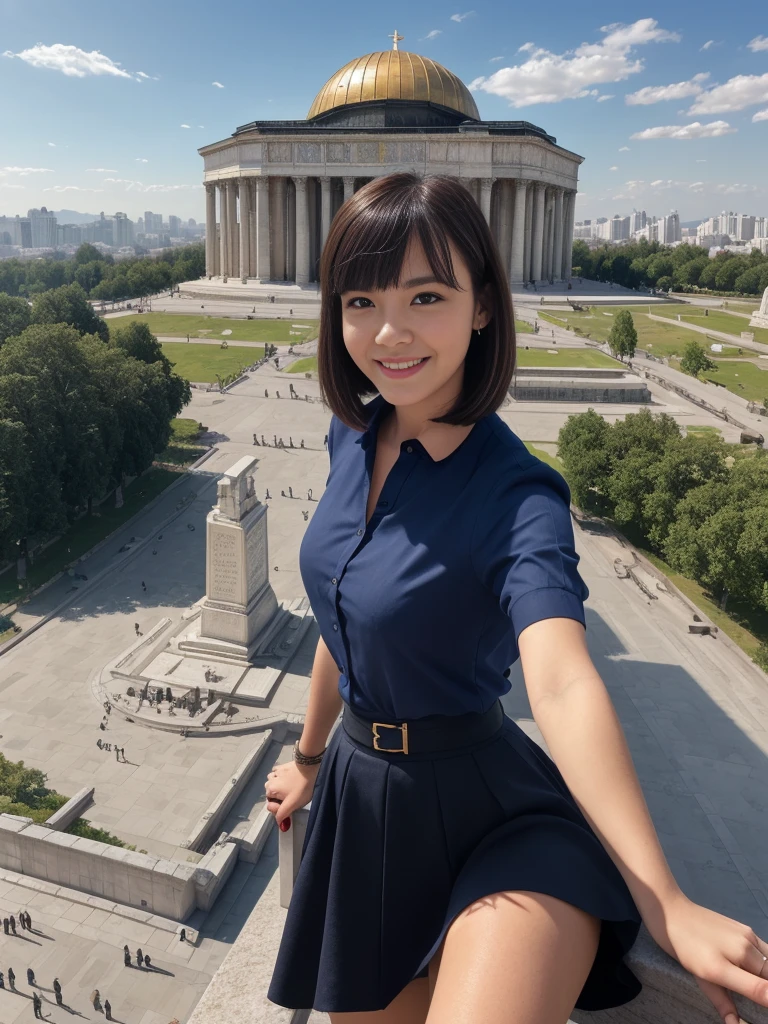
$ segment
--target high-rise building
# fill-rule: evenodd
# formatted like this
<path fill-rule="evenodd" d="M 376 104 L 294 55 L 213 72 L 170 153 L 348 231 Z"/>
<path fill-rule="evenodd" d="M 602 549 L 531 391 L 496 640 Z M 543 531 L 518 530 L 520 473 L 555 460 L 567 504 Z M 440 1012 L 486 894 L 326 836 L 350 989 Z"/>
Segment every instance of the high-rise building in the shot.
<path fill-rule="evenodd" d="M 181 234 L 181 219 L 177 216 L 169 215 L 169 235 L 172 237 L 179 237 Z"/>
<path fill-rule="evenodd" d="M 114 214 L 113 227 L 113 244 L 117 247 L 123 247 L 131 245 L 133 241 L 133 223 L 124 212 L 118 212 Z"/>
<path fill-rule="evenodd" d="M 28 218 L 30 223 L 31 237 L 31 247 L 35 248 L 42 247 L 48 247 L 55 248 L 57 243 L 57 220 L 54 214 L 48 211 L 45 206 L 40 209 L 32 209 L 28 211 Z"/>
<path fill-rule="evenodd" d="M 679 216 L 676 211 L 672 211 L 669 215 L 663 217 L 659 223 L 658 237 L 658 241 L 664 244 L 669 244 L 681 241 L 682 237 L 680 225 Z"/>

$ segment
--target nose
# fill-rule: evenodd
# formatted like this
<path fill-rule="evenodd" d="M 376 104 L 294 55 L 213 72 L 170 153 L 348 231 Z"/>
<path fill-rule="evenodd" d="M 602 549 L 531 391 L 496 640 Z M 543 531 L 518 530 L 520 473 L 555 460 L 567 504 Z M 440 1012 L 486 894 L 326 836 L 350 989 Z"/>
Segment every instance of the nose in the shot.
<path fill-rule="evenodd" d="M 400 328 L 388 320 L 381 327 L 377 333 L 375 339 L 376 344 L 388 348 L 394 347 L 400 344 L 409 344 L 413 339 L 411 331 Z"/>

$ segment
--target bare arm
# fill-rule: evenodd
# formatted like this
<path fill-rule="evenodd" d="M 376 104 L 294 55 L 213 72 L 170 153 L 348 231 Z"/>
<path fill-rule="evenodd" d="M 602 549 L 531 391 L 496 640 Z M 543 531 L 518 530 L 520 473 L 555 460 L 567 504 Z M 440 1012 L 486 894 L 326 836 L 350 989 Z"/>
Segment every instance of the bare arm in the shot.
<path fill-rule="evenodd" d="M 338 691 L 340 671 L 321 636 L 318 642 L 311 675 L 310 692 L 304 726 L 299 744 L 301 753 L 311 757 L 321 753 L 325 748 L 330 731 L 341 710 L 343 701 Z"/>
<path fill-rule="evenodd" d="M 533 623 L 519 635 L 519 650 L 533 716 L 572 795 L 622 875 L 648 928 L 662 920 L 665 906 L 681 893 L 659 843 L 638 779 L 623 732 L 608 692 L 588 653 L 583 626 L 576 619 L 554 618 Z"/>

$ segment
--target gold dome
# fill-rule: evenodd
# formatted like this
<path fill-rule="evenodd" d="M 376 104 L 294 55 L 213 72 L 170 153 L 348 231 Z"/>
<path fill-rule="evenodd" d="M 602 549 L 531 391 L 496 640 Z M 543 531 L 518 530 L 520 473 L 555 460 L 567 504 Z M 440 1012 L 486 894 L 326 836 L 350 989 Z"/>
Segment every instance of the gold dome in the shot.
<path fill-rule="evenodd" d="M 307 116 L 308 120 L 334 109 L 356 103 L 394 99 L 436 103 L 463 114 L 468 118 L 480 120 L 478 109 L 470 92 L 458 77 L 430 58 L 406 51 L 393 49 L 371 53 L 351 61 L 334 74 L 317 94 Z"/>

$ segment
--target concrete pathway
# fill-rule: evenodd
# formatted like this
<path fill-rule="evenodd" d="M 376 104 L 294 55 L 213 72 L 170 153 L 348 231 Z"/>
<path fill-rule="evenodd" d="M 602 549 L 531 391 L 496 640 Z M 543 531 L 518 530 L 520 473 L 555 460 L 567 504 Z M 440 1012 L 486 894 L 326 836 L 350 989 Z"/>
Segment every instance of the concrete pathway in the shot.
<path fill-rule="evenodd" d="M 768 346 L 762 343 L 741 338 L 740 336 L 706 328 L 681 320 L 680 321 L 648 313 L 647 316 L 652 320 L 661 322 L 671 326 L 679 327 L 716 338 L 732 346 L 746 348 L 764 355 L 768 355 Z"/>

